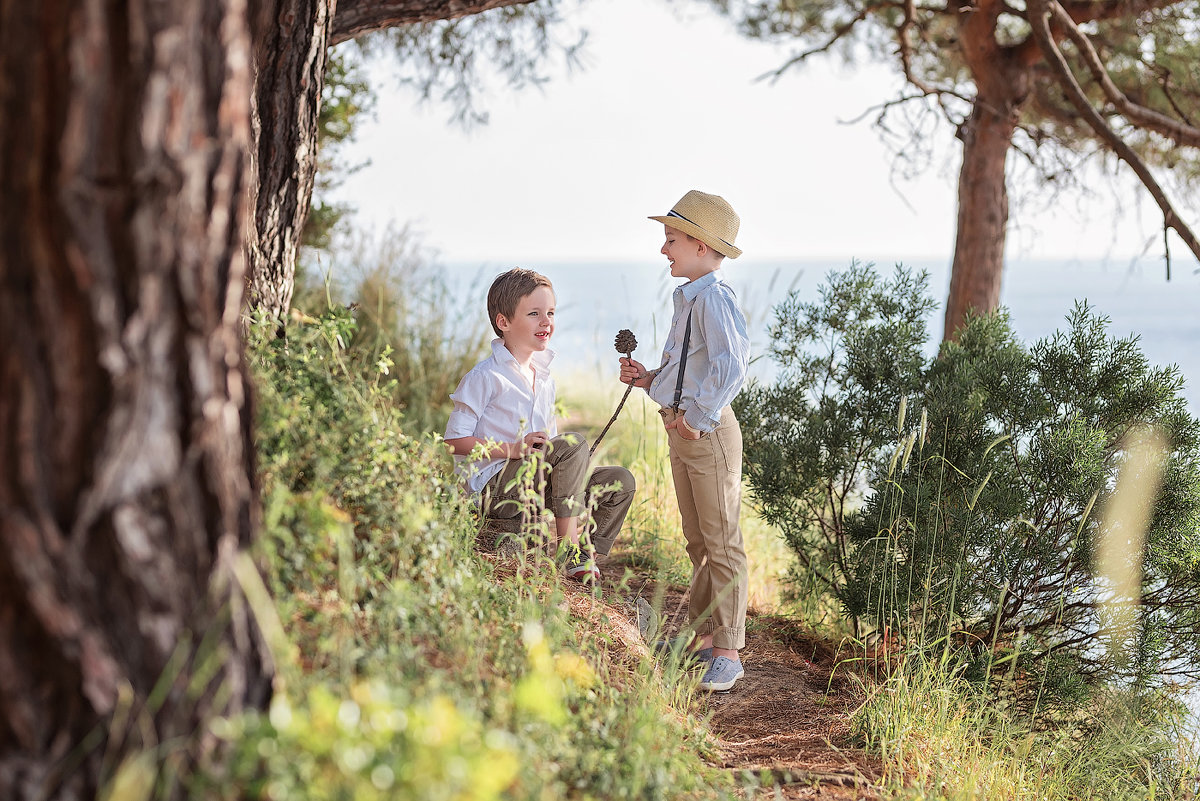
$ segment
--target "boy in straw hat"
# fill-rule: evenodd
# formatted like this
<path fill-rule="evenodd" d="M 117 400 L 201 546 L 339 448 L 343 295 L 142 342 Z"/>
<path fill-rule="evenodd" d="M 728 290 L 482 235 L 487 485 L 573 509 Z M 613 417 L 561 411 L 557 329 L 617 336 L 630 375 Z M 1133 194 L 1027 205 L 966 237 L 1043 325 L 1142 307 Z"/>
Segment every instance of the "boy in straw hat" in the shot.
<path fill-rule="evenodd" d="M 558 435 L 555 414 L 556 388 L 548 367 L 555 353 L 548 347 L 555 328 L 555 295 L 549 278 L 531 270 L 516 268 L 499 275 L 490 287 L 487 304 L 490 321 L 497 338 L 492 341 L 492 353 L 464 376 L 451 396 L 454 402 L 443 439 L 454 455 L 457 470 L 473 493 L 480 494 L 484 513 L 493 518 L 515 518 L 520 516 L 518 471 L 528 459 L 541 460 L 547 468 L 544 492 L 547 506 L 554 514 L 558 542 L 568 552 L 564 572 L 578 581 L 598 581 L 600 577 L 591 550 L 607 556 L 620 530 L 635 491 L 634 477 L 625 467 L 597 466 L 588 477 L 589 452 L 586 440 L 579 434 Z M 586 485 L 587 495 L 597 494 L 592 543 L 582 540 L 578 520 L 585 508 L 581 502 Z"/>
<path fill-rule="evenodd" d="M 734 244 L 740 220 L 723 198 L 693 190 L 684 195 L 666 216 L 649 217 L 664 224 L 665 242 L 660 252 L 669 260 L 671 276 L 687 279 L 673 294 L 674 313 L 660 367 L 650 371 L 629 357 L 621 357 L 621 381 L 643 388 L 659 406 L 667 430 L 672 474 L 693 573 L 690 589 L 689 619 L 696 638 L 689 634 L 656 645 L 659 651 L 687 649 L 687 655 L 705 663 L 700 686 L 709 691 L 727 691 L 745 674 L 737 652 L 744 647 L 747 598 L 747 562 L 739 525 L 741 497 L 742 436 L 730 404 L 745 382 L 749 357 L 747 326 L 732 290 L 718 276 L 724 257 L 737 258 L 742 252 Z"/>

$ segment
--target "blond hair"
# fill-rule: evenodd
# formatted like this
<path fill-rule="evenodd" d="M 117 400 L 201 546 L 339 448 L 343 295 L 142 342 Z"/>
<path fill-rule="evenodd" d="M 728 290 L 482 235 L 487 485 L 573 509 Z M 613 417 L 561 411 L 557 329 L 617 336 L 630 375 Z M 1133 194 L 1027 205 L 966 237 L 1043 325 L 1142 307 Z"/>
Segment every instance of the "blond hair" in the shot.
<path fill-rule="evenodd" d="M 490 324 L 498 337 L 503 335 L 497 324 L 497 316 L 502 315 L 510 321 L 515 315 L 517 306 L 521 299 L 533 293 L 538 287 L 545 286 L 553 292 L 553 285 L 547 277 L 531 270 L 520 268 L 514 268 L 496 277 L 488 293 L 487 304 Z"/>

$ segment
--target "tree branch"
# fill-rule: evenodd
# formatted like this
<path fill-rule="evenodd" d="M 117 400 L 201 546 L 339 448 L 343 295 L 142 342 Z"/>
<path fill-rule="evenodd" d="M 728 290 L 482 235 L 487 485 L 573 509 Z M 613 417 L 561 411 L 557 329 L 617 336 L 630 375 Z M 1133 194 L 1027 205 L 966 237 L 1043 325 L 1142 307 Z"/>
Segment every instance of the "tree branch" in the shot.
<path fill-rule="evenodd" d="M 792 57 L 776 69 L 759 76 L 756 80 L 768 79 L 772 82 L 777 81 L 787 70 L 814 55 L 829 51 L 837 42 L 851 33 L 855 26 L 866 19 L 873 11 L 868 7 L 863 7 L 856 16 L 836 27 L 831 37 L 821 45 L 804 51 Z"/>
<path fill-rule="evenodd" d="M 905 0 L 903 21 L 897 31 L 897 37 L 900 60 L 906 80 L 915 87 L 922 91 L 925 95 L 936 94 L 937 90 L 920 79 L 915 74 L 912 67 L 913 55 L 912 46 L 909 40 L 909 34 L 916 26 L 916 11 L 915 0 Z"/>
<path fill-rule="evenodd" d="M 1181 0 L 1141 0 L 1141 2 L 1130 2 L 1130 0 L 1104 0 L 1100 3 L 1093 0 L 1069 0 L 1061 5 L 1075 23 L 1130 17 L 1134 17 L 1143 12 L 1178 5 Z"/>
<path fill-rule="evenodd" d="M 330 46 L 376 31 L 395 26 L 458 18 L 500 7 L 527 4 L 533 0 L 339 0 L 328 42 Z"/>
<path fill-rule="evenodd" d="M 1059 3 L 1050 3 L 1049 10 L 1055 21 L 1075 44 L 1093 76 L 1109 100 L 1120 113 L 1140 127 L 1155 131 L 1181 145 L 1200 147 L 1200 129 L 1133 102 L 1114 84 L 1089 39 L 1075 24 Z"/>
<path fill-rule="evenodd" d="M 1163 190 L 1146 165 L 1127 143 L 1111 129 L 1089 102 L 1054 41 L 1050 32 L 1048 18 L 1051 14 L 1051 3 L 1046 0 L 1029 0 L 1029 22 L 1032 34 L 1045 56 L 1047 64 L 1058 77 L 1065 94 L 1097 136 L 1109 146 L 1118 157 L 1129 165 L 1156 202 L 1163 214 L 1165 228 L 1174 230 L 1200 260 L 1200 243 L 1189 227 L 1183 223 Z"/>

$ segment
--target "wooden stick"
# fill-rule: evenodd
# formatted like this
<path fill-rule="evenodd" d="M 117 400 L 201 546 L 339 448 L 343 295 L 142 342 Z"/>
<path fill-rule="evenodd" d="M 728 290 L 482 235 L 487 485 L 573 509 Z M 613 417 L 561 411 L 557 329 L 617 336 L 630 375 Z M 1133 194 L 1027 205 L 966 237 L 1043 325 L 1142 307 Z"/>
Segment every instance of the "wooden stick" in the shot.
<path fill-rule="evenodd" d="M 629 383 L 614 413 L 593 444 L 589 452 L 589 457 L 593 455 L 598 445 L 617 418 L 629 394 L 633 387 L 633 383 Z"/>

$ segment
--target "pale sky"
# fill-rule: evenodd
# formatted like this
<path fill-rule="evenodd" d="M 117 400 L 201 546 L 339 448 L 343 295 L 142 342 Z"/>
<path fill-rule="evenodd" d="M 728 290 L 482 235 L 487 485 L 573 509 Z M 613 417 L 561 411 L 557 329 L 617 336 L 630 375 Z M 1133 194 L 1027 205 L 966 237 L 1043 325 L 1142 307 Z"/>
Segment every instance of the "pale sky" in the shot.
<path fill-rule="evenodd" d="M 897 93 L 897 77 L 881 67 L 847 67 L 825 58 L 791 70 L 775 83 L 755 79 L 781 65 L 787 50 L 743 38 L 701 3 L 654 0 L 585 0 L 568 18 L 590 31 L 582 70 L 557 75 L 544 89 L 500 90 L 485 100 L 490 123 L 467 132 L 448 123 L 450 108 L 437 102 L 419 106 L 413 92 L 378 74 L 376 118 L 363 123 L 347 158 L 371 164 L 348 179 L 335 196 L 358 206 L 357 223 L 371 227 L 409 223 L 445 262 L 482 261 L 504 264 L 569 260 L 628 260 L 657 257 L 662 228 L 645 217 L 664 213 L 692 187 L 724 196 L 741 216 L 742 259 L 863 259 L 887 263 L 916 257 L 949 259 L 953 248 L 958 148 L 947 123 L 937 133 L 942 158 L 919 181 L 893 179 L 890 155 L 867 120 L 848 123 Z M 1152 243 L 1145 259 L 1160 263 L 1159 217 L 1149 202 L 1116 220 L 1105 202 L 1068 200 L 1055 211 L 1013 209 L 1007 256 L 1011 259 L 1129 257 Z M 1172 252 L 1187 273 L 1196 267 L 1181 245 Z"/>

